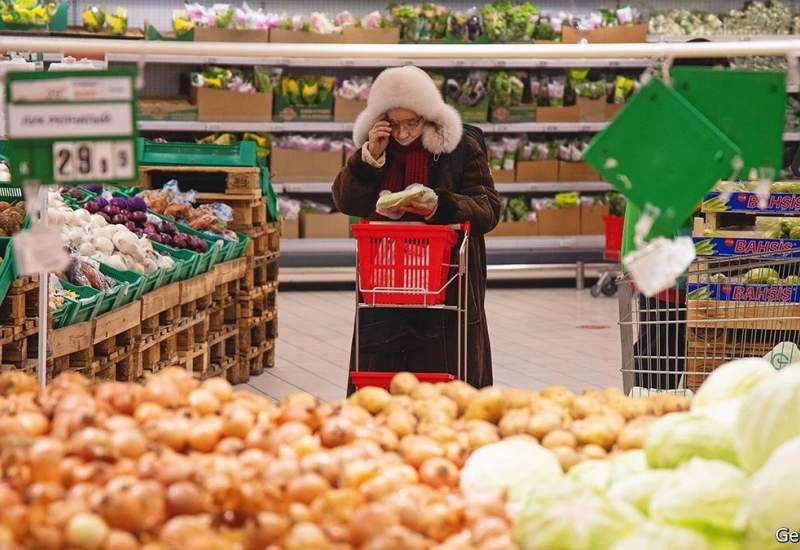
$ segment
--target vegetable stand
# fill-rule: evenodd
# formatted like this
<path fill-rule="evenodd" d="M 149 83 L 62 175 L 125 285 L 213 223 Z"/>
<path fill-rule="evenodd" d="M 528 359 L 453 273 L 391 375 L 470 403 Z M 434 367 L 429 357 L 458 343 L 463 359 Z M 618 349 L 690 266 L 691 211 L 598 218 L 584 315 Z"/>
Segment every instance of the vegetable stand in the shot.
<path fill-rule="evenodd" d="M 431 226 L 420 223 L 388 223 L 363 221 L 351 227 L 357 242 L 356 290 L 355 372 L 351 373 L 351 380 L 356 387 L 377 385 L 387 388 L 395 372 L 360 372 L 360 349 L 361 311 L 366 308 L 416 308 L 452 311 L 458 316 L 457 353 L 457 379 L 467 380 L 468 357 L 467 352 L 468 294 L 469 290 L 468 269 L 468 245 L 470 226 L 468 222 L 456 227 L 462 232 L 460 239 L 454 228 L 447 226 Z M 418 378 L 423 381 L 442 382 L 455 377 L 448 373 L 418 373 Z M 447 304 L 448 292 L 455 285 L 455 304 Z M 456 243 L 458 247 L 453 254 Z"/>

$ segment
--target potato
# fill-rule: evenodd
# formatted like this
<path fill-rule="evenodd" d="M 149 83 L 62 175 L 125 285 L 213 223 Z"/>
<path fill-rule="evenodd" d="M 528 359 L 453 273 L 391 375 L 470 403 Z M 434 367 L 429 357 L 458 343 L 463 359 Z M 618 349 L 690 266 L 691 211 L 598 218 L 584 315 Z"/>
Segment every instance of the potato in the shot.
<path fill-rule="evenodd" d="M 458 414 L 458 407 L 454 400 L 438 395 L 432 399 L 418 400 L 414 402 L 414 414 L 421 420 L 431 420 L 443 418 L 443 422 L 450 422 L 456 419 Z"/>
<path fill-rule="evenodd" d="M 581 461 L 581 457 L 575 449 L 567 446 L 555 447 L 550 449 L 559 461 L 564 472 L 568 472 L 574 466 Z"/>
<path fill-rule="evenodd" d="M 516 409 L 529 408 L 531 405 L 531 396 L 529 391 L 515 388 L 503 389 L 503 394 L 507 409 Z"/>
<path fill-rule="evenodd" d="M 568 428 L 575 436 L 580 445 L 595 444 L 607 450 L 611 448 L 616 441 L 619 431 L 612 423 L 601 417 L 595 416 L 582 420 L 573 421 Z"/>
<path fill-rule="evenodd" d="M 417 425 L 417 419 L 409 412 L 401 408 L 397 408 L 388 414 L 386 420 L 386 424 L 398 437 L 402 437 L 414 433 Z"/>
<path fill-rule="evenodd" d="M 527 433 L 541 441 L 544 437 L 552 431 L 562 427 L 562 419 L 560 415 L 552 411 L 544 411 L 532 416 L 528 424 Z"/>
<path fill-rule="evenodd" d="M 603 459 L 607 457 L 607 453 L 605 449 L 597 445 L 589 444 L 582 447 L 578 450 L 581 459 L 586 460 L 599 459 Z"/>
<path fill-rule="evenodd" d="M 436 424 L 420 423 L 418 431 L 419 435 L 425 435 L 442 444 L 454 441 L 457 439 L 457 432 L 447 424 Z"/>
<path fill-rule="evenodd" d="M 688 411 L 690 407 L 690 400 L 686 398 L 674 395 L 666 394 L 663 394 L 650 397 L 650 401 L 653 408 L 653 414 L 660 416 L 672 412 Z"/>
<path fill-rule="evenodd" d="M 389 391 L 392 395 L 412 395 L 419 384 L 419 381 L 415 375 L 409 372 L 399 372 L 392 378 Z"/>
<path fill-rule="evenodd" d="M 460 415 L 464 413 L 470 402 L 478 395 L 478 390 L 462 381 L 458 380 L 445 384 L 442 393 L 442 394 L 456 403 L 458 407 L 458 414 Z"/>
<path fill-rule="evenodd" d="M 477 395 L 469 404 L 463 416 L 465 419 L 470 420 L 474 419 L 487 421 L 493 423 L 497 423 L 500 419 L 505 409 L 505 405 L 502 391 L 493 387 L 487 387 L 480 390 Z"/>
<path fill-rule="evenodd" d="M 531 412 L 535 415 L 542 412 L 555 412 L 565 423 L 571 421 L 572 419 L 568 409 L 546 398 L 539 397 L 541 398 L 533 398 L 531 405 Z"/>
<path fill-rule="evenodd" d="M 420 400 L 431 399 L 436 397 L 440 395 L 440 391 L 435 384 L 430 383 L 426 382 L 420 382 L 416 387 L 412 393 L 411 397 L 416 400 Z"/>
<path fill-rule="evenodd" d="M 566 430 L 560 429 L 556 429 L 547 434 L 541 441 L 541 445 L 552 450 L 559 447 L 568 447 L 574 449 L 577 447 L 577 441 L 574 434 Z"/>
<path fill-rule="evenodd" d="M 643 448 L 646 440 L 650 424 L 657 418 L 653 416 L 642 416 L 628 423 L 621 431 L 617 440 L 617 446 L 622 450 L 638 449 Z"/>
<path fill-rule="evenodd" d="M 517 408 L 513 408 L 507 411 L 498 424 L 499 432 L 503 438 L 515 435 L 526 433 L 528 424 L 530 421 L 530 413 L 525 409 Z"/>
<path fill-rule="evenodd" d="M 391 399 L 391 395 L 383 388 L 370 386 L 359 389 L 349 398 L 353 403 L 362 407 L 373 415 L 381 412 Z"/>
<path fill-rule="evenodd" d="M 500 439 L 499 435 L 495 426 L 487 423 L 487 425 L 478 427 L 477 426 L 467 431 L 469 448 L 473 450 L 486 445 L 499 441 Z"/>
<path fill-rule="evenodd" d="M 569 407 L 576 396 L 564 386 L 553 386 L 542 390 L 541 395 L 546 398 L 564 407 Z"/>
<path fill-rule="evenodd" d="M 413 411 L 413 406 L 414 402 L 410 396 L 406 395 L 393 395 L 385 408 L 383 412 L 388 414 L 396 410 L 404 410 L 410 413 Z"/>
<path fill-rule="evenodd" d="M 608 398 L 607 402 L 609 406 L 629 420 L 644 415 L 652 414 L 652 405 L 647 399 L 635 399 L 626 397 L 622 395 Z"/>
<path fill-rule="evenodd" d="M 583 395 L 575 398 L 572 403 L 570 408 L 571 416 L 575 419 L 580 419 L 600 413 L 603 407 L 602 403 L 599 399 L 589 396 Z"/>

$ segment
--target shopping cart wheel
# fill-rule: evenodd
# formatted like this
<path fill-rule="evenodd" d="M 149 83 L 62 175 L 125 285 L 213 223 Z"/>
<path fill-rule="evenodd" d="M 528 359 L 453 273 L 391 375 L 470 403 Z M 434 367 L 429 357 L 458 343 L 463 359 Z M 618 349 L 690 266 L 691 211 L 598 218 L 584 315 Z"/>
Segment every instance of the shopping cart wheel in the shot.
<path fill-rule="evenodd" d="M 603 294 L 608 297 L 614 296 L 617 293 L 618 287 L 613 277 L 609 277 L 601 289 Z"/>
<path fill-rule="evenodd" d="M 598 282 L 590 288 L 590 292 L 591 296 L 595 298 L 599 297 L 602 291 L 602 287 L 600 286 Z"/>

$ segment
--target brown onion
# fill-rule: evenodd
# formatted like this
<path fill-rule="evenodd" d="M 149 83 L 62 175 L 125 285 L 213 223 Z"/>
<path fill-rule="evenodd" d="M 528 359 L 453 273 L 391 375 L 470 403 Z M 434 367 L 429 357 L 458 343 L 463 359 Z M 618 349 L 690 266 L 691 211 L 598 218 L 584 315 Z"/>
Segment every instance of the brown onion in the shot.
<path fill-rule="evenodd" d="M 16 417 L 18 421 L 22 426 L 28 435 L 36 437 L 45 434 L 48 430 L 49 426 L 49 422 L 46 416 L 40 412 L 28 411 L 17 413 Z"/>
<path fill-rule="evenodd" d="M 152 402 L 144 402 L 138 405 L 134 413 L 134 417 L 137 422 L 143 423 L 156 418 L 160 418 L 166 415 L 166 411 L 160 404 Z"/>
<path fill-rule="evenodd" d="M 67 443 L 67 452 L 85 459 L 85 460 L 98 459 L 105 459 L 113 457 L 110 434 L 104 430 L 96 428 L 84 428 L 74 434 Z"/>
<path fill-rule="evenodd" d="M 261 549 L 266 547 L 270 544 L 279 540 L 289 528 L 290 524 L 288 518 L 273 512 L 261 512 L 256 515 L 254 522 L 248 526 L 248 547 Z"/>
<path fill-rule="evenodd" d="M 214 450 L 217 453 L 232 455 L 236 455 L 246 449 L 244 442 L 240 439 L 235 437 L 226 437 L 219 441 Z"/>
<path fill-rule="evenodd" d="M 111 446 L 114 452 L 119 456 L 131 458 L 137 458 L 145 452 L 147 447 L 147 441 L 143 434 L 137 429 L 123 429 L 113 433 L 111 437 Z"/>
<path fill-rule="evenodd" d="M 62 535 L 58 528 L 52 526 L 36 525 L 31 527 L 27 543 L 29 548 L 33 548 L 37 550 L 59 550 L 63 545 Z M 3 541 L 0 534 L 0 546 L 5 547 L 4 543 L 8 544 L 11 548 L 11 541 Z"/>
<path fill-rule="evenodd" d="M 219 410 L 220 403 L 215 394 L 208 390 L 199 388 L 192 391 L 188 396 L 188 400 L 189 404 L 198 414 L 203 415 L 215 413 Z"/>
<path fill-rule="evenodd" d="M 444 456 L 444 452 L 441 446 L 432 439 L 426 436 L 413 435 L 409 435 L 400 440 L 400 452 L 407 463 L 415 467 L 419 467 L 428 458 Z"/>
<path fill-rule="evenodd" d="M 323 531 L 316 524 L 308 522 L 301 522 L 292 527 L 286 537 L 284 544 L 286 550 L 328 550 L 330 547 L 330 542 Z"/>
<path fill-rule="evenodd" d="M 202 419 L 190 427 L 188 435 L 188 444 L 195 450 L 202 452 L 208 452 L 214 448 L 221 438 L 222 422 L 218 417 L 210 416 Z"/>
<path fill-rule="evenodd" d="M 326 447 L 336 447 L 350 443 L 355 437 L 355 424 L 351 419 L 344 416 L 339 415 L 327 418 L 321 425 L 319 434 L 322 444 Z"/>
<path fill-rule="evenodd" d="M 499 517 L 493 516 L 479 518 L 471 528 L 472 534 L 472 543 L 480 545 L 489 539 L 499 535 L 507 534 L 509 530 L 508 522 Z"/>
<path fill-rule="evenodd" d="M 330 485 L 326 479 L 318 474 L 314 473 L 304 473 L 290 480 L 286 490 L 287 498 L 291 501 L 309 504 L 319 496 L 330 489 Z"/>
<path fill-rule="evenodd" d="M 223 378 L 216 377 L 205 380 L 200 387 L 205 390 L 209 391 L 214 394 L 221 403 L 225 403 L 231 400 L 233 396 L 233 389 L 230 383 Z"/>
<path fill-rule="evenodd" d="M 455 464 L 444 458 L 436 457 L 425 460 L 420 467 L 420 477 L 421 481 L 432 487 L 437 489 L 449 487 L 452 488 L 457 486 L 459 481 L 459 471 Z"/>
<path fill-rule="evenodd" d="M 115 529 L 110 532 L 103 548 L 103 550 L 139 550 L 139 545 L 137 539 L 132 534 Z"/>
<path fill-rule="evenodd" d="M 255 423 L 255 415 L 244 406 L 236 403 L 232 403 L 225 406 L 221 415 L 222 421 L 222 435 L 231 437 L 245 438 L 253 427 Z"/>
<path fill-rule="evenodd" d="M 66 528 L 66 540 L 69 545 L 82 550 L 100 550 L 103 546 L 110 532 L 109 528 L 102 518 L 95 514 L 87 513 L 79 513 L 72 517 L 69 521 Z"/>
<path fill-rule="evenodd" d="M 179 481 L 170 485 L 166 491 L 166 510 L 168 515 L 172 516 L 201 514 L 210 512 L 212 507 L 209 495 L 202 490 L 194 483 L 190 481 Z"/>
<path fill-rule="evenodd" d="M 400 517 L 396 510 L 390 505 L 383 503 L 371 503 L 357 509 L 350 519 L 349 524 L 349 528 L 351 535 L 351 541 L 357 545 L 361 544 L 365 541 L 380 534 L 389 528 L 400 524 Z"/>

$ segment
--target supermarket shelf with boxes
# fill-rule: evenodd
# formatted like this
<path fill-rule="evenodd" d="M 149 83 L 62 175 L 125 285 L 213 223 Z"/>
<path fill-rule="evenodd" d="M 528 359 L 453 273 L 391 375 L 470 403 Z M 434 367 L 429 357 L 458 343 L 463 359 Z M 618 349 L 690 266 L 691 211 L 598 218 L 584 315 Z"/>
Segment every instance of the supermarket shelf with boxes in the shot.
<path fill-rule="evenodd" d="M 579 181 L 573 182 L 553 181 L 545 182 L 525 182 L 495 183 L 495 187 L 499 193 L 540 193 L 570 191 L 583 192 L 600 192 L 611 191 L 613 187 L 605 181 Z M 273 188 L 276 193 L 297 194 L 328 194 L 331 190 L 331 182 L 298 182 L 294 183 L 273 183 Z"/>

